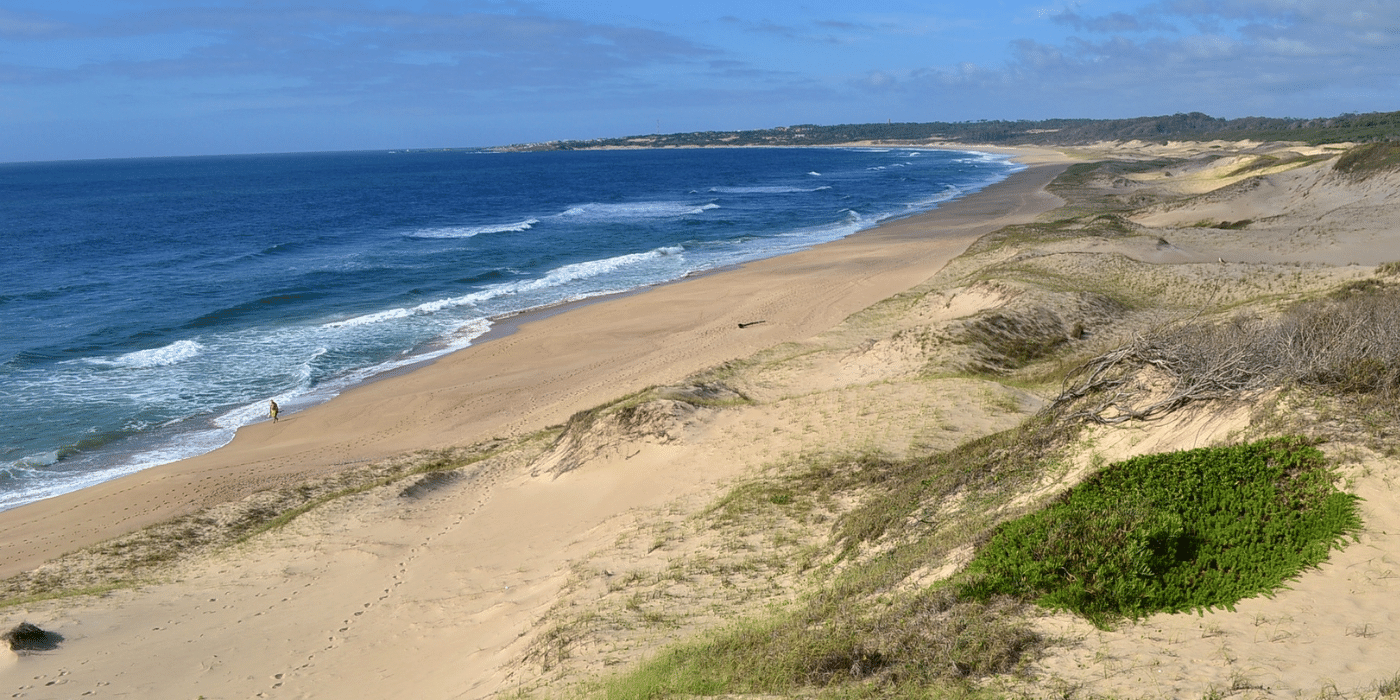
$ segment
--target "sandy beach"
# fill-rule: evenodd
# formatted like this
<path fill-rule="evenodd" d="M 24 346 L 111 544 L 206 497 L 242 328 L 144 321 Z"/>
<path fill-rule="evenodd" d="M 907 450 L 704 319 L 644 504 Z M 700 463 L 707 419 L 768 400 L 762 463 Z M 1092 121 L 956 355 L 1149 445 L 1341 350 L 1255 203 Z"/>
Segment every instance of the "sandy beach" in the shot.
<path fill-rule="evenodd" d="M 499 688 L 512 647 L 536 613 L 551 602 L 570 560 L 594 545 L 587 535 L 618 516 L 710 488 L 740 465 L 656 470 L 640 460 L 631 465 L 546 479 L 503 468 L 479 477 L 446 522 L 441 511 L 386 515 L 388 522 L 352 515 L 310 551 L 268 549 L 220 562 L 184 581 L 110 594 L 82 613 L 66 604 L 26 612 L 38 624 L 63 629 L 63 654 L 12 658 L 4 679 L 26 697 L 51 697 L 51 682 L 75 696 L 84 691 L 152 697 L 249 697 L 276 690 L 281 697 L 481 697 Z M 980 236 L 1011 223 L 1027 221 L 1059 204 L 1043 187 L 1066 166 L 1062 157 L 1047 152 L 1022 154 L 1029 168 L 996 185 L 923 214 L 796 254 L 770 259 L 519 323 L 516 332 L 450 355 L 415 371 L 361 386 L 313 409 L 242 429 L 230 445 L 204 456 L 155 468 L 88 489 L 0 513 L 0 576 L 33 569 L 48 559 L 170 518 L 405 452 L 517 437 L 566 421 L 574 413 L 647 387 L 677 382 L 694 372 L 825 331 L 855 312 L 925 281 Z M 372 608 L 381 613 L 377 643 L 344 645 L 352 621 L 365 633 Z M 396 677 L 408 662 L 445 670 L 428 681 Z M 299 528 L 341 508 L 338 504 L 297 521 Z M 141 649 L 138 658 L 112 653 L 116 648 Z M 444 608 L 433 602 L 446 596 L 458 601 Z M 396 639 L 414 629 L 417 643 Z"/>
<path fill-rule="evenodd" d="M 1065 367 L 1176 318 L 1267 318 L 1292 301 L 1383 285 L 1400 255 L 1400 176 L 1390 171 L 1362 178 L 1333 171 L 1341 147 L 1128 143 L 1017 156 L 1031 167 L 992 187 L 934 210 L 806 251 L 505 324 L 510 332 L 403 374 L 371 382 L 313 409 L 244 429 L 222 450 L 0 514 L 0 572 L 61 576 L 58 555 L 185 515 L 215 527 L 267 494 L 358 470 L 456 452 L 452 469 L 355 488 L 247 541 L 183 559 L 140 586 L 16 605 L 6 611 L 7 626 L 26 620 L 63 637 L 54 649 L 0 656 L 0 681 L 14 697 L 274 697 L 478 698 L 513 692 L 542 694 L 625 669 L 667 643 L 791 601 L 809 581 L 811 552 L 830 548 L 831 523 L 856 497 L 835 497 L 801 518 L 751 512 L 726 520 L 717 501 L 732 487 L 822 454 L 926 455 L 1019 425 L 1054 398 Z M 1142 454 L 1228 443 L 1285 429 L 1322 438 L 1347 490 L 1364 497 L 1358 541 L 1274 595 L 1199 615 L 1157 615 L 1104 630 L 1066 613 L 1027 612 L 1024 619 L 1047 644 L 1014 673 L 980 681 L 994 692 L 1030 697 L 1372 697 L 1400 668 L 1393 568 L 1400 466 L 1385 416 L 1350 416 L 1321 397 L 1286 406 L 1273 396 L 1199 404 L 1156 421 L 1094 428 L 1000 508 L 1009 516 L 1060 494 L 1099 465 Z M 889 596 L 952 576 L 972 555 L 967 543 L 919 565 Z M 1040 363 L 999 354 L 985 338 L 1008 329 L 1055 350 Z M 920 511 L 944 520 L 985 516 L 979 501 L 954 497 Z M 1045 186 L 1077 160 L 1113 162 L 1061 178 L 1053 196 Z"/>
<path fill-rule="evenodd" d="M 511 436 L 561 423 L 575 412 L 651 385 L 671 383 L 693 372 L 783 342 L 806 338 L 868 305 L 923 281 L 980 235 L 1051 208 L 1056 200 L 1040 190 L 1060 169 L 1042 163 L 995 186 L 932 211 L 814 249 L 582 307 L 535 322 L 527 322 L 509 336 L 466 349 L 406 375 L 365 385 L 302 413 L 244 428 L 230 445 L 200 457 L 158 467 L 91 488 L 0 513 L 0 578 L 28 569 L 49 558 L 160 521 L 273 486 L 295 483 L 340 468 L 404 452 Z M 741 330 L 739 323 L 764 321 Z"/>

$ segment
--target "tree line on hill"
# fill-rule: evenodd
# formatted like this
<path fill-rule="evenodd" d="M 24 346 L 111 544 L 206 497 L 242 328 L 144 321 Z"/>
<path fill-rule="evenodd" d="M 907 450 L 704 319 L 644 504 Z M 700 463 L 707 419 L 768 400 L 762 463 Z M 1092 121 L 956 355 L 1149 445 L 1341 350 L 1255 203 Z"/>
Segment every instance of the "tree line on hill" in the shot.
<path fill-rule="evenodd" d="M 1245 140 L 1302 142 L 1306 143 L 1365 142 L 1400 140 L 1400 112 L 1345 114 L 1334 117 L 1310 119 L 1254 117 L 1222 119 L 1196 112 L 1187 114 L 1119 119 L 986 120 L 958 122 L 847 124 L 828 126 L 809 124 L 755 130 L 687 132 L 586 140 L 556 141 L 515 147 L 510 150 L 565 150 L 620 147 L 771 146 L 826 145 L 858 142 L 889 143 L 934 143 L 941 142 L 1011 145 L 1071 146 L 1106 141 L 1176 141 Z"/>

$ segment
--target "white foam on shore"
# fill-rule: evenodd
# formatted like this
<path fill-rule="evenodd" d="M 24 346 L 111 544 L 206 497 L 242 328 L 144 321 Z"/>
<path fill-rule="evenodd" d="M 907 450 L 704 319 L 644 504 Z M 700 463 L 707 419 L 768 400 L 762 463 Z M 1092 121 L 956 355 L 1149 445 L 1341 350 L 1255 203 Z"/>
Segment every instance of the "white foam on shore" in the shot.
<path fill-rule="evenodd" d="M 495 298 L 563 286 L 575 281 L 602 276 L 626 267 L 685 253 L 682 246 L 669 246 L 644 252 L 564 265 L 549 271 L 539 278 L 496 284 L 466 295 L 427 302 L 411 307 L 385 310 L 324 324 L 323 328 L 348 328 L 394 321 L 415 316 L 429 315 L 457 307 L 478 306 Z"/>
<path fill-rule="evenodd" d="M 84 362 L 96 365 L 120 368 L 139 369 L 152 368 L 173 365 L 197 356 L 204 350 L 204 346 L 194 340 L 182 340 L 163 347 L 131 352 L 112 358 L 84 358 Z"/>
<path fill-rule="evenodd" d="M 216 416 L 165 420 L 146 438 L 117 446 L 122 464 L 84 474 L 64 472 L 74 455 L 55 452 L 22 457 L 8 466 L 18 482 L 34 481 L 34 489 L 0 495 L 0 510 L 85 487 L 140 470 L 206 453 L 229 443 L 238 427 L 267 419 L 267 400 L 274 397 L 288 413 L 328 400 L 348 387 L 388 371 L 423 362 L 469 346 L 492 327 L 488 315 L 516 313 L 549 305 L 635 289 L 680 278 L 688 272 L 784 254 L 854 234 L 888 219 L 927 209 L 965 193 L 951 186 L 946 190 L 907 205 L 907 210 L 865 215 L 848 208 L 838 220 L 768 235 L 686 243 L 691 249 L 677 245 L 561 265 L 536 276 L 477 288 L 470 293 L 392 309 L 361 308 L 365 313 L 335 320 L 324 316 L 308 324 L 272 329 L 258 328 L 217 335 L 207 332 L 200 338 L 109 357 L 72 360 L 95 382 L 123 382 L 113 388 L 128 391 L 131 402 L 149 401 L 169 405 L 198 390 L 184 379 L 195 377 L 233 387 L 238 404 Z M 688 200 L 579 205 L 549 217 L 542 229 L 555 230 L 562 223 L 610 223 L 699 216 L 722 207 L 696 191 Z M 362 369 L 342 371 L 344 356 L 398 335 L 416 337 L 414 351 Z M 528 231 L 542 222 L 532 218 L 503 224 L 424 228 L 403 237 L 448 239 Z M 278 377 L 293 385 L 272 397 L 254 398 L 258 391 L 276 393 L 275 384 L 249 390 L 239 369 L 274 364 Z M 799 194 L 832 188 L 775 185 L 710 189 L 717 194 Z M 985 182 L 967 186 L 970 192 L 1026 167 L 1010 164 Z M 1005 161 L 1006 156 L 978 153 L 961 162 Z M 102 401 L 117 395 L 114 390 L 90 395 Z M 69 386 L 54 385 L 54 392 L 72 392 Z M 107 368 L 150 370 L 141 372 L 111 371 Z M 918 156 L 900 149 L 898 157 Z M 57 465 L 57 474 L 42 469 Z M 529 235 L 513 238 L 528 243 Z M 869 149 L 887 154 L 893 149 Z"/>
<path fill-rule="evenodd" d="M 347 389 L 384 373 L 410 365 L 426 362 L 467 347 L 490 330 L 492 323 L 488 318 L 471 320 L 424 352 L 402 355 L 391 360 L 348 372 L 315 384 L 310 364 L 328 351 L 317 347 L 303 364 L 296 386 L 273 396 L 259 399 L 228 410 L 207 420 L 200 429 L 178 431 L 174 436 L 148 435 L 137 439 L 153 446 L 148 449 L 137 448 L 122 457 L 118 465 L 87 471 L 54 472 L 40 469 L 58 464 L 63 460 L 58 451 L 28 456 L 0 468 L 0 473 L 14 481 L 6 490 L 0 491 L 0 511 L 79 490 L 150 468 L 198 456 L 219 449 L 233 440 L 239 428 L 268 419 L 268 399 L 276 400 L 284 412 L 294 412 L 330 400 Z M 175 420 L 169 427 L 184 420 Z"/>

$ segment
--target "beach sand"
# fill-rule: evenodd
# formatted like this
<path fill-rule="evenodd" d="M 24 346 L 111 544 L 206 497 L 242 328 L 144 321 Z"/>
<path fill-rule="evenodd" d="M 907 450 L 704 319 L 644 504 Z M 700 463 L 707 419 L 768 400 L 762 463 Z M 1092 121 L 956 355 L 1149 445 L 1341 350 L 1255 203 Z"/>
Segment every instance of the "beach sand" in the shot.
<path fill-rule="evenodd" d="M 112 696 L 169 697 L 480 697 L 499 689 L 533 619 L 553 602 L 571 561 L 615 535 L 618 516 L 712 488 L 742 465 L 666 465 L 640 459 L 545 479 L 526 470 L 493 467 L 438 499 L 369 504 L 346 498 L 311 512 L 251 550 L 187 569 L 179 581 L 12 611 L 65 636 L 62 652 L 10 659 L 1 678 L 22 697 Z M 677 382 L 695 372 L 828 330 L 851 314 L 926 280 L 981 235 L 1054 208 L 1060 201 L 1042 189 L 1068 162 L 1056 153 L 1022 153 L 1031 167 L 994 186 L 920 215 L 815 248 L 599 302 L 520 324 L 511 334 L 465 349 L 409 373 L 366 384 L 315 408 L 242 429 L 230 445 L 210 453 L 0 514 L 0 577 L 27 571 L 56 556 L 177 516 L 401 453 L 525 435 L 565 421 L 573 414 L 643 388 Z"/>
<path fill-rule="evenodd" d="M 466 444 L 491 437 L 509 437 L 564 422 L 573 413 L 651 385 L 672 383 L 694 372 L 784 342 L 807 338 L 865 307 L 927 279 L 980 235 L 1052 208 L 1058 200 L 1041 190 L 1063 167 L 1041 163 L 983 191 L 923 214 L 805 251 L 597 303 L 521 325 L 514 334 L 462 350 L 408 374 L 363 385 L 310 410 L 243 428 L 229 445 L 214 452 L 15 509 L 0 514 L 0 579 L 24 571 L 53 556 L 217 503 L 407 451 Z M 764 322 L 741 329 L 739 323 Z"/>
<path fill-rule="evenodd" d="M 1331 158 L 1344 149 L 1252 144 L 1102 144 L 1069 152 L 1077 159 L 1142 162 L 1065 185 L 1133 206 L 1131 217 L 1099 219 L 1093 208 L 1055 210 L 1040 231 L 968 248 L 983 234 L 1051 212 L 1061 201 L 1042 189 L 1071 159 L 1048 151 L 1020 154 L 1029 170 L 940 209 L 813 249 L 520 321 L 515 331 L 412 371 L 359 387 L 319 407 L 246 429 L 224 450 L 0 514 L 0 574 L 28 571 L 61 553 L 202 508 L 421 450 L 523 438 L 647 387 L 679 384 L 707 369 L 752 400 L 716 408 L 649 398 L 632 412 L 606 414 L 552 443 L 455 470 L 452 478 L 407 480 L 330 501 L 246 543 L 183 562 L 160 581 L 101 594 L 22 604 L 5 611 L 8 626 L 25 619 L 64 636 L 59 649 L 19 657 L 0 653 L 0 688 L 16 697 L 271 698 L 333 697 L 478 698 L 625 669 L 659 645 L 787 599 L 802 582 L 764 543 L 825 539 L 829 526 L 760 534 L 745 543 L 694 519 L 732 483 L 797 455 L 869 450 L 891 455 L 937 450 L 1016 425 L 1052 397 L 935 362 L 964 359 L 958 324 L 988 312 L 1044 311 L 1082 322 L 1069 354 L 1095 353 L 1170 317 L 1209 307 L 1259 315 L 1346 284 L 1373 284 L 1400 252 L 1400 172 L 1353 179 L 1331 171 Z M 1358 541 L 1277 593 L 1204 614 L 1158 615 L 1102 631 L 1071 615 L 1031 612 L 1028 620 L 1053 643 L 1027 666 L 1029 678 L 987 681 L 1013 695 L 1031 697 L 1376 697 L 1378 684 L 1400 673 L 1400 599 L 1394 595 L 1400 527 L 1400 451 L 1381 449 L 1396 423 L 1383 415 L 1366 440 L 1325 443 L 1347 489 L 1364 497 Z M 1021 501 L 1049 498 L 1101 464 L 1135 455 L 1233 442 L 1260 430 L 1251 404 L 1226 402 L 1195 407 L 1151 423 L 1095 428 L 1062 474 L 1051 468 Z M 971 554 L 968 546 L 927 564 L 916 585 L 952 574 Z M 1321 401 L 1291 409 L 1307 428 L 1343 421 Z M 1134 306 L 1095 305 L 1084 290 L 1110 288 Z M 722 575 L 667 576 L 704 558 Z"/>

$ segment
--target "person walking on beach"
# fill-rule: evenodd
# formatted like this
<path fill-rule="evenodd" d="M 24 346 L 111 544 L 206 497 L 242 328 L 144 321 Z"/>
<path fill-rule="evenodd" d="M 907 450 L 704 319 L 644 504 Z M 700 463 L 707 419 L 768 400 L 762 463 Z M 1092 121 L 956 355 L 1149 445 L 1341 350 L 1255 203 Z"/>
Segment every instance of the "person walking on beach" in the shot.
<path fill-rule="evenodd" d="M 279 409 L 278 405 L 275 400 L 270 400 L 269 410 L 269 414 L 272 419 L 274 423 L 278 420 Z"/>

